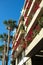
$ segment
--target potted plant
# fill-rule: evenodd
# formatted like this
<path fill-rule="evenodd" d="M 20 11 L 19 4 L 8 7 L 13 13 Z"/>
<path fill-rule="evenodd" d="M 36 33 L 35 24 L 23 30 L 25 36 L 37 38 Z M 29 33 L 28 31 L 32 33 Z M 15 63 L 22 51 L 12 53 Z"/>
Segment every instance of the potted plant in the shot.
<path fill-rule="evenodd" d="M 23 32 L 21 33 L 25 33 L 25 28 L 23 24 L 22 24 L 20 28 L 20 30 Z"/>

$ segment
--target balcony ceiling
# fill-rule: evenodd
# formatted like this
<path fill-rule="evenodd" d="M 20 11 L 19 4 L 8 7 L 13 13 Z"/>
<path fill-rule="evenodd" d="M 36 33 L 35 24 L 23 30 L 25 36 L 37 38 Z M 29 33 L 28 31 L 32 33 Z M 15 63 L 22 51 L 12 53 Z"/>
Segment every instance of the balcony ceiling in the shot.
<path fill-rule="evenodd" d="M 38 55 L 36 56 L 41 55 L 43 55 L 43 37 L 39 42 L 30 52 L 27 56 L 30 56 L 31 57 L 35 55 L 35 56 Z"/>

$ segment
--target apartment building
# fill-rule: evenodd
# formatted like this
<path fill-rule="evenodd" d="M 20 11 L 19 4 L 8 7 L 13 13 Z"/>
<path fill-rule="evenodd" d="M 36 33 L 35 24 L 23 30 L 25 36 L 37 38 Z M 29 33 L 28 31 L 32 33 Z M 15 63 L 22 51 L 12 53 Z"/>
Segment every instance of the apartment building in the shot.
<path fill-rule="evenodd" d="M 18 28 L 13 38 L 13 43 L 12 50 L 12 54 L 13 64 L 11 65 L 37 65 L 35 64 L 39 65 L 42 65 L 43 63 L 43 0 L 25 0 L 23 8 L 21 14 L 19 21 Z"/>

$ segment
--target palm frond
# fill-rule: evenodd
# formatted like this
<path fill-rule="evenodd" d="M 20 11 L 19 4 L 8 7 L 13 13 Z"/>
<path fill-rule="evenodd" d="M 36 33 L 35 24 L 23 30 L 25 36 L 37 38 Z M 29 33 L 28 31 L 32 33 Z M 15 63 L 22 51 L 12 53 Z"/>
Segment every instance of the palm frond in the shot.
<path fill-rule="evenodd" d="M 8 34 L 4 33 L 0 35 L 0 40 L 3 41 L 7 42 L 8 40 Z M 11 34 L 10 37 L 10 41 L 12 41 L 13 36 Z"/>
<path fill-rule="evenodd" d="M 3 24 L 8 25 L 8 22 L 5 20 L 3 23 Z"/>
<path fill-rule="evenodd" d="M 0 52 L 2 52 L 4 48 L 4 45 L 0 46 Z"/>
<path fill-rule="evenodd" d="M 7 27 L 7 29 L 12 30 L 15 28 L 18 28 L 17 24 L 16 26 L 16 21 L 14 21 L 10 19 L 11 20 L 6 21 L 5 19 L 4 23 Z"/>
<path fill-rule="evenodd" d="M 8 35 L 5 33 L 4 33 L 0 35 L 0 39 L 3 41 L 7 41 Z"/>
<path fill-rule="evenodd" d="M 3 56 L 1 55 L 0 55 L 0 59 L 1 61 Z"/>
<path fill-rule="evenodd" d="M 0 38 L 3 38 L 3 35 L 1 33 Z"/>
<path fill-rule="evenodd" d="M 0 34 L 0 40 L 3 41 L 3 36 L 4 35 Z"/>

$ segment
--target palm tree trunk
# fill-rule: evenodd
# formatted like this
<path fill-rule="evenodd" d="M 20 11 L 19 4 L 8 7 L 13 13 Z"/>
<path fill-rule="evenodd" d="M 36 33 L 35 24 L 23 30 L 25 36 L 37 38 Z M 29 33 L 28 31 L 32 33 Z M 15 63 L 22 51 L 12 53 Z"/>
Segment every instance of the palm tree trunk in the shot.
<path fill-rule="evenodd" d="M 5 65 L 5 60 L 6 48 L 5 43 L 6 43 L 5 41 L 4 46 L 3 57 L 3 61 L 2 62 L 3 64 L 1 65 Z"/>
<path fill-rule="evenodd" d="M 8 62 L 9 50 L 10 38 L 10 30 L 8 30 L 8 38 L 7 49 L 7 58 L 6 65 L 8 65 Z"/>

